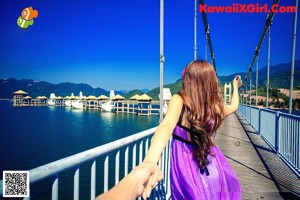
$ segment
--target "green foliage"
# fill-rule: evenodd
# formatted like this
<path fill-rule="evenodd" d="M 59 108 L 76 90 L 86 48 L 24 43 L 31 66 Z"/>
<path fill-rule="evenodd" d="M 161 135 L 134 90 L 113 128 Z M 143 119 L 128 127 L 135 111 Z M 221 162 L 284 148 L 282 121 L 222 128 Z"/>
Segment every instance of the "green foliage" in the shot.
<path fill-rule="evenodd" d="M 182 88 L 182 81 L 180 81 L 170 84 L 164 85 L 164 88 L 170 88 L 171 94 L 173 95 L 179 92 Z M 155 88 L 147 93 L 150 96 L 155 100 L 158 100 L 159 99 L 159 95 L 160 89 L 158 86 L 157 88 Z"/>
<path fill-rule="evenodd" d="M 284 95 L 286 94 L 281 93 L 279 89 L 273 88 L 269 88 L 269 98 L 273 98 L 277 100 L 278 99 L 283 99 L 284 101 L 288 100 L 288 96 Z M 267 90 L 266 86 L 260 86 L 259 88 L 258 86 L 257 94 L 258 96 L 262 96 L 266 97 L 267 91 Z M 254 91 L 250 93 L 252 94 L 250 95 L 255 95 L 255 91 Z"/>

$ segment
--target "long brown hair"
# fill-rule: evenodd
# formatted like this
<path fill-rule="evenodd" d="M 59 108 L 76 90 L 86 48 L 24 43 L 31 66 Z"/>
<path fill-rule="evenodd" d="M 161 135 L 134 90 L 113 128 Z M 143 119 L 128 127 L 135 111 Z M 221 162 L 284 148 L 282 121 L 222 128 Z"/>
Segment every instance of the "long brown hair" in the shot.
<path fill-rule="evenodd" d="M 212 155 L 211 148 L 213 145 L 212 137 L 213 135 L 221 125 L 224 114 L 224 106 L 216 74 L 214 69 L 208 62 L 200 60 L 196 60 L 189 63 L 185 69 L 183 76 L 183 90 L 179 93 L 182 98 L 187 111 L 187 119 L 191 126 L 191 138 L 197 147 L 193 152 L 193 156 L 199 167 L 203 170 L 209 164 L 208 155 Z"/>

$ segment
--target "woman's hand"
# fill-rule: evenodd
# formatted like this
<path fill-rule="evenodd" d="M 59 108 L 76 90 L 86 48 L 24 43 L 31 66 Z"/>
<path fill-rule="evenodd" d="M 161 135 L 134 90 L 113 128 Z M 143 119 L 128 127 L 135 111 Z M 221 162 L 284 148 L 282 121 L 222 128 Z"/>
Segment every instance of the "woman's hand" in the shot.
<path fill-rule="evenodd" d="M 234 79 L 232 84 L 233 84 L 234 89 L 238 89 L 242 84 L 241 76 L 240 75 L 236 75 Z"/>
<path fill-rule="evenodd" d="M 121 199 L 128 200 L 133 200 L 142 195 L 145 200 L 149 196 L 151 191 L 157 184 L 162 178 L 162 173 L 159 168 L 155 163 L 151 162 L 142 162 L 139 166 L 135 167 L 132 171 L 110 190 L 98 196 L 96 199 L 111 200 L 117 200 Z"/>
<path fill-rule="evenodd" d="M 144 161 L 136 168 L 139 169 L 143 169 L 145 168 L 150 169 L 150 173 L 149 175 L 145 175 L 145 178 L 139 180 L 141 181 L 137 188 L 137 194 L 138 196 L 142 195 L 144 199 L 145 199 L 150 196 L 152 189 L 155 188 L 159 181 L 162 180 L 162 173 L 157 164 L 152 162 Z M 134 172 L 135 169 L 134 168 L 132 172 Z"/>

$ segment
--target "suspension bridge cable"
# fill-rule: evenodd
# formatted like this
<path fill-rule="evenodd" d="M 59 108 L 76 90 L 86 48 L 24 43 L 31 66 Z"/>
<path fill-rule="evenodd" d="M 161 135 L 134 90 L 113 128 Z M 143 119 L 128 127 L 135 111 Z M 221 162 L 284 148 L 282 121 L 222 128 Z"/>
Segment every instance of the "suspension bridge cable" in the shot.
<path fill-rule="evenodd" d="M 295 58 L 296 44 L 296 40 L 297 24 L 297 19 L 298 11 L 299 10 L 297 10 L 294 16 L 294 25 L 293 34 L 292 51 L 292 55 L 291 72 L 291 78 L 290 85 L 289 102 L 289 114 L 291 114 L 292 110 L 292 103 L 293 89 L 294 73 Z M 296 8 L 298 9 L 298 0 L 295 0 Z"/>
<path fill-rule="evenodd" d="M 271 26 L 269 26 L 268 31 L 268 52 L 267 67 L 267 87 L 266 102 L 266 108 L 270 107 L 269 106 L 269 96 L 270 82 L 269 78 L 270 72 L 270 68 L 271 52 Z"/>
<path fill-rule="evenodd" d="M 249 98 L 250 101 L 249 104 L 251 107 L 252 100 L 251 99 L 252 85 L 252 73 L 250 73 L 250 85 Z"/>
<path fill-rule="evenodd" d="M 249 67 L 248 71 L 246 75 L 242 86 L 242 89 L 244 92 L 245 86 L 247 83 L 249 75 L 252 71 L 252 70 L 254 63 L 258 56 L 263 42 L 267 32 L 273 21 L 273 19 L 275 14 L 272 10 L 267 16 L 264 28 L 261 35 L 257 47 L 256 45 L 254 56 Z M 281 0 L 274 0 L 272 6 L 278 5 L 280 1 Z"/>
<path fill-rule="evenodd" d="M 207 38 L 208 47 L 209 45 L 210 52 L 212 63 L 216 73 L 217 74 L 216 62 L 215 61 L 214 53 L 211 40 L 210 34 L 210 30 L 208 22 L 206 15 L 206 13 L 205 12 L 201 12 L 204 25 L 205 33 L 207 37 L 206 40 Z M 200 4 L 204 5 L 204 0 L 199 0 Z"/>
<path fill-rule="evenodd" d="M 256 66 L 256 97 L 255 106 L 257 106 L 258 97 L 257 99 L 258 91 L 258 73 L 259 59 L 259 54 L 256 59 L 256 63 L 257 61 Z"/>
<path fill-rule="evenodd" d="M 205 34 L 205 39 L 206 37 L 205 42 L 205 58 L 207 62 L 208 60 L 208 49 L 207 38 L 207 34 Z"/>
<path fill-rule="evenodd" d="M 197 0 L 194 0 L 194 60 L 198 59 L 197 58 Z"/>

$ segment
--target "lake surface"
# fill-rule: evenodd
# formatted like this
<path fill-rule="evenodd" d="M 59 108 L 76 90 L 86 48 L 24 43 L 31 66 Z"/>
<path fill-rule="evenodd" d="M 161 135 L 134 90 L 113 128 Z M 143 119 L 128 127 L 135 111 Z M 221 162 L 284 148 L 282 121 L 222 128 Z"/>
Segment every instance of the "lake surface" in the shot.
<path fill-rule="evenodd" d="M 292 114 L 295 115 L 300 116 L 300 110 L 292 110 Z M 276 110 L 274 111 L 278 111 L 289 114 L 289 111 L 287 110 Z"/>
<path fill-rule="evenodd" d="M 97 111 L 85 111 L 62 107 L 14 107 L 7 101 L 0 101 L 0 171 L 0 179 L 2 179 L 2 170 L 29 170 L 34 168 L 57 160 L 116 140 L 153 127 L 158 126 L 159 116 L 139 116 L 131 114 L 119 113 L 104 113 Z M 60 175 L 59 184 L 59 200 L 67 200 L 73 198 L 73 176 L 74 170 L 70 170 Z M 31 186 L 31 199 L 46 200 L 51 199 L 51 188 L 52 180 L 47 179 Z M 85 163 L 80 168 L 80 199 L 89 199 L 90 195 L 90 163 Z M 103 187 L 103 163 L 97 160 L 97 176 L 96 174 L 97 187 L 96 194 L 102 193 Z M 114 167 L 109 167 L 110 181 L 110 186 L 114 185 Z M 120 169 L 121 167 L 120 177 L 123 177 L 122 170 L 122 157 L 121 155 Z M 293 114 L 299 115 L 300 111 L 293 111 Z M 110 163 L 114 162 L 113 158 L 110 158 Z"/>
<path fill-rule="evenodd" d="M 0 160 L 1 180 L 3 170 L 28 170 L 48 163 L 116 140 L 153 127 L 158 126 L 159 116 L 139 116 L 131 114 L 121 113 L 104 113 L 97 111 L 85 111 L 62 107 L 14 107 L 7 101 L 0 101 L 0 149 Z M 38 185 L 39 192 L 32 194 L 32 199 L 50 199 L 49 193 L 44 191 L 45 186 L 49 186 L 51 191 L 51 183 L 44 182 Z M 84 181 L 88 182 L 90 177 L 88 166 L 85 171 L 84 166 L 80 170 L 80 179 Z M 66 188 L 62 188 L 63 193 L 60 188 L 60 199 L 72 199 L 72 191 L 65 192 Z M 89 197 L 86 188 L 81 190 L 80 197 L 84 198 Z M 73 180 L 69 180 L 71 186 Z"/>

